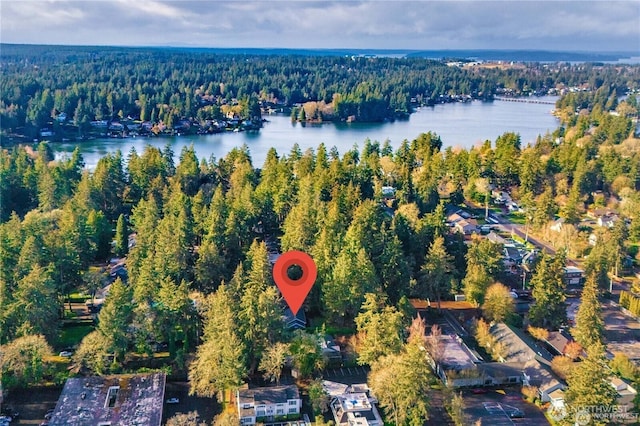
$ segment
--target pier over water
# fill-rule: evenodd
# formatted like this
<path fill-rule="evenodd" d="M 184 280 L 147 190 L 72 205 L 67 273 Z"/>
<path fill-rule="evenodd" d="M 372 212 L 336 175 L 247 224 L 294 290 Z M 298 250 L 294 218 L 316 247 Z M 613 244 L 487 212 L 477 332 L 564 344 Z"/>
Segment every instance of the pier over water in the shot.
<path fill-rule="evenodd" d="M 494 97 L 494 100 L 511 102 L 532 103 L 536 104 L 555 105 L 555 102 L 547 100 L 536 99 L 526 98 L 521 98 L 499 97 Z"/>

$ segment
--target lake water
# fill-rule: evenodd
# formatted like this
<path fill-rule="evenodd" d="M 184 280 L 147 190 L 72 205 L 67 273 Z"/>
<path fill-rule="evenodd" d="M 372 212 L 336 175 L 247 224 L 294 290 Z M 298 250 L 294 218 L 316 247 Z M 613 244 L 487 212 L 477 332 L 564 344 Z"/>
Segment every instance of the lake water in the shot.
<path fill-rule="evenodd" d="M 422 108 L 412 114 L 408 119 L 385 123 L 328 123 L 315 125 L 292 123 L 288 115 L 264 115 L 267 121 L 259 132 L 230 132 L 218 134 L 151 138 L 102 139 L 73 143 L 53 143 L 52 147 L 58 158 L 72 152 L 77 143 L 80 147 L 87 167 L 94 168 L 99 158 L 108 153 L 112 153 L 119 149 L 125 158 L 132 146 L 141 154 L 147 144 L 162 148 L 169 142 L 177 156 L 183 147 L 192 144 L 198 157 L 209 159 L 212 155 L 220 159 L 233 148 L 246 144 L 250 150 L 254 166 L 261 167 L 270 148 L 275 147 L 279 154 L 286 154 L 297 142 L 303 151 L 307 148 L 315 148 L 322 142 L 329 148 L 336 146 L 341 155 L 356 144 L 361 148 L 366 139 L 382 142 L 388 139 L 395 149 L 404 139 L 412 140 L 421 133 L 431 131 L 440 135 L 444 146 L 457 146 L 468 148 L 488 139 L 492 141 L 505 132 L 516 132 L 520 134 L 523 146 L 534 141 L 538 136 L 555 130 L 560 122 L 551 114 L 554 104 L 496 101 L 491 102 L 451 103 Z M 536 100 L 555 103 L 556 97 L 543 97 Z"/>

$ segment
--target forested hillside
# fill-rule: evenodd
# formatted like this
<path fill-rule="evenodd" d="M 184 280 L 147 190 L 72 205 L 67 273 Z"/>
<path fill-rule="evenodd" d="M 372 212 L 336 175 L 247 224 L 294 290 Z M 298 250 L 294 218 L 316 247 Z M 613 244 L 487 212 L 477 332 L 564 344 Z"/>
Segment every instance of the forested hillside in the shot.
<path fill-rule="evenodd" d="M 78 337 L 73 365 L 96 373 L 123 371 L 134 360 L 151 360 L 159 343 L 166 343 L 171 356 L 167 361 L 180 370 L 188 364 L 193 391 L 206 396 L 237 385 L 249 374 L 265 371 L 276 343 L 287 342 L 299 370 L 308 375 L 320 366 L 317 342 L 311 333 L 288 331 L 283 324 L 281 299 L 272 283 L 269 250 L 302 250 L 312 255 L 318 268 L 318 279 L 304 306 L 312 327 L 367 328 L 381 311 L 390 314 L 394 321 L 386 322 L 399 337 L 383 348 L 365 339 L 358 349 L 364 363 L 395 349 L 410 318 L 408 297 L 446 300 L 463 291 L 478 305 L 500 272 L 497 249 L 485 240 L 474 240 L 467 247 L 461 234 L 447 232 L 444 203 L 459 204 L 466 199 L 484 204 L 491 184 L 511 192 L 528 212 L 527 223 L 538 230 L 558 216 L 576 224 L 587 207 L 614 205 L 629 225 L 627 233 L 591 251 L 590 271 L 605 275 L 615 261 L 610 252 L 636 254 L 640 233 L 640 141 L 634 135 L 639 104 L 633 95 L 619 102 L 614 85 L 590 93 L 569 95 L 557 103 L 564 125 L 553 134 L 541 136 L 533 146 L 522 146 L 518 134 L 507 133 L 472 150 L 442 149 L 442 140 L 429 132 L 396 147 L 370 140 L 344 154 L 325 146 L 303 152 L 296 146 L 284 154 L 271 149 L 263 165 L 254 165 L 246 147 L 234 149 L 224 159 L 198 159 L 193 149 L 183 149 L 176 165 L 170 147 L 104 156 L 93 171 L 85 170 L 78 150 L 70 158 L 54 161 L 47 143 L 1 150 L 0 188 L 0 342 L 8 356 L 24 356 L 9 349 L 30 346 L 39 368 L 21 368 L 19 363 L 3 363 L 3 383 L 10 387 L 38 381 L 47 370 L 41 364 L 48 345 L 61 349 L 67 323 L 69 295 L 80 292 L 92 294 L 110 281 L 104 267 L 111 256 L 126 256 L 127 280 L 113 279 L 108 296 L 89 333 Z M 67 60 L 63 74 L 57 55 L 43 55 L 41 70 L 16 61 L 8 68 L 24 70 L 2 80 L 2 85 L 15 84 L 22 89 L 1 92 L 19 104 L 27 100 L 26 116 L 39 116 L 35 99 L 52 98 L 53 105 L 71 108 L 74 102 L 93 108 L 113 101 L 113 109 L 126 109 L 125 114 L 142 112 L 134 107 L 143 92 L 155 101 L 170 102 L 171 95 L 186 108 L 185 92 L 194 94 L 216 66 L 239 75 L 232 96 L 256 96 L 265 81 L 282 88 L 278 96 L 294 96 L 285 92 L 287 72 L 297 73 L 302 83 L 316 75 L 301 71 L 308 65 L 363 64 L 361 71 L 340 71 L 361 76 L 387 60 L 336 58 L 290 58 L 285 64 L 276 58 L 246 58 L 229 67 L 229 58 L 209 57 L 210 63 L 184 61 L 182 71 L 169 73 L 170 65 L 149 66 L 154 53 L 83 53 L 97 62 Z M 427 72 L 463 73 L 428 61 L 415 60 Z M 250 79 L 271 63 L 274 68 L 251 86 Z M 310 92 L 300 100 L 333 96 L 333 92 Z M 405 86 L 372 78 L 371 86 L 388 84 L 396 90 Z M 73 80 L 93 65 L 81 84 Z M 210 83 L 211 90 L 220 95 L 221 83 Z M 177 53 L 162 57 L 168 62 L 185 54 Z M 383 195 L 383 187 L 393 187 L 394 196 Z M 314 84 L 298 83 L 302 94 Z M 172 92 L 174 82 L 185 91 Z M 283 83 L 270 81 L 278 74 Z M 566 237 L 578 241 L 581 235 Z"/>
<path fill-rule="evenodd" d="M 619 95 L 638 88 L 639 67 L 610 65 L 528 64 L 465 67 L 447 66 L 446 62 L 417 58 L 391 58 L 222 54 L 206 50 L 68 47 L 3 45 L 0 60 L 0 114 L 3 136 L 26 137 L 29 142 L 45 133 L 50 140 L 72 139 L 105 134 L 110 123 L 128 120 L 131 128 L 143 134 L 158 134 L 165 131 L 196 132 L 213 131 L 212 121 L 230 118 L 259 122 L 261 109 L 313 102 L 314 108 L 307 107 L 306 120 L 343 120 L 380 121 L 405 116 L 417 105 L 468 99 L 491 99 L 497 92 L 514 95 L 547 93 L 551 89 L 578 87 L 592 91 L 602 87 L 616 90 Z M 105 131 L 98 132 L 95 126 L 105 126 Z"/>

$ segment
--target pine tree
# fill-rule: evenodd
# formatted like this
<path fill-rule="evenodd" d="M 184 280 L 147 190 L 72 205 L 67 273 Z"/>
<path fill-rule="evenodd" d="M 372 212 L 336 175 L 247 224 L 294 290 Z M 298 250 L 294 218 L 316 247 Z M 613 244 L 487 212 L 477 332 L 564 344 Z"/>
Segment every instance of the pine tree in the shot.
<path fill-rule="evenodd" d="M 489 286 L 497 276 L 501 269 L 501 260 L 500 245 L 493 243 L 487 239 L 481 238 L 474 238 L 469 246 L 466 256 L 467 264 L 467 270 L 466 275 L 463 281 L 465 295 L 470 302 L 480 305 L 483 303 L 485 294 Z"/>
<path fill-rule="evenodd" d="M 401 242 L 393 230 L 385 226 L 382 232 L 383 250 L 375 263 L 379 265 L 378 270 L 378 275 L 381 276 L 383 289 L 389 297 L 391 303 L 396 303 L 409 292 L 409 284 L 411 271 L 403 252 Z"/>
<path fill-rule="evenodd" d="M 214 291 L 222 281 L 226 272 L 224 259 L 217 245 L 211 239 L 207 238 L 203 242 L 198 249 L 197 258 L 194 270 L 196 284 L 199 289 L 207 293 Z"/>
<path fill-rule="evenodd" d="M 597 297 L 598 293 L 596 279 L 594 275 L 590 275 L 586 281 L 582 292 L 581 301 L 575 319 L 576 325 L 572 332 L 573 336 L 584 349 L 597 344 L 603 344 L 604 323 L 601 314 L 601 308 Z"/>
<path fill-rule="evenodd" d="M 580 411 L 582 407 L 601 407 L 604 411 L 616 404 L 616 392 L 609 380 L 610 373 L 605 356 L 605 350 L 603 345 L 597 343 L 592 346 L 586 348 L 587 352 L 587 357 L 574 368 L 571 371 L 567 380 L 568 387 L 565 393 L 565 400 L 569 411 L 572 415 Z"/>
<path fill-rule="evenodd" d="M 377 291 L 378 283 L 374 266 L 363 248 L 345 246 L 336 259 L 333 271 L 333 279 L 323 283 L 322 292 L 323 305 L 331 320 L 340 318 L 344 322 L 353 318 L 364 300 L 364 294 Z"/>
<path fill-rule="evenodd" d="M 128 252 L 128 227 L 124 215 L 120 214 L 117 221 L 115 238 L 115 242 L 114 253 L 118 256 L 125 256 Z"/>
<path fill-rule="evenodd" d="M 208 309 L 205 315 L 204 335 L 202 343 L 197 349 L 195 358 L 189 368 L 190 394 L 209 397 L 222 393 L 228 389 L 234 389 L 240 386 L 246 374 L 244 355 L 246 347 L 236 332 L 237 326 L 237 320 L 234 314 L 235 305 L 225 286 L 221 285 L 216 292 L 208 296 Z"/>
<path fill-rule="evenodd" d="M 239 331 L 241 337 L 245 343 L 247 358 L 251 372 L 255 371 L 264 352 L 267 348 L 279 340 L 284 332 L 284 325 L 279 293 L 274 286 L 267 287 L 261 290 L 248 285 L 240 302 L 240 309 L 238 313 Z"/>
<path fill-rule="evenodd" d="M 420 297 L 428 297 L 437 301 L 439 308 L 442 295 L 447 294 L 450 290 L 450 273 L 453 267 L 452 262 L 453 258 L 447 252 L 444 243 L 444 238 L 439 236 L 434 241 L 430 247 L 425 258 L 425 262 L 420 270 L 420 274 L 418 278 L 418 290 L 416 294 Z"/>
<path fill-rule="evenodd" d="M 532 325 L 542 327 L 551 330 L 555 330 L 567 322 L 565 299 L 565 288 L 564 275 L 565 257 L 563 253 L 558 253 L 552 258 L 543 254 L 532 279 L 531 284 L 533 288 L 532 294 L 536 302 L 531 307 L 529 314 L 530 321 Z"/>
<path fill-rule="evenodd" d="M 313 182 L 311 177 L 306 177 L 300 183 L 300 190 L 298 196 L 298 201 L 291 209 L 284 222 L 282 227 L 284 235 L 282 237 L 281 242 L 283 251 L 300 250 L 307 252 L 310 250 L 315 240 L 315 236 L 318 231 L 318 226 L 316 218 L 315 199 L 313 192 Z"/>
<path fill-rule="evenodd" d="M 36 264 L 27 275 L 18 281 L 16 292 L 14 296 L 14 303 L 8 306 L 6 314 L 9 323 L 15 326 L 15 335 L 21 336 L 42 334 L 52 341 L 58 330 L 58 313 L 61 306 L 56 292 L 55 283 L 49 270 L 43 268 Z"/>
<path fill-rule="evenodd" d="M 361 307 L 361 311 L 355 319 L 358 335 L 358 345 L 357 349 L 358 357 L 358 363 L 362 365 L 369 365 L 383 356 L 400 352 L 402 345 L 402 314 L 393 307 L 387 306 L 385 298 L 371 293 L 365 294 L 365 301 Z"/>
<path fill-rule="evenodd" d="M 409 339 L 400 353 L 384 356 L 373 363 L 368 379 L 368 384 L 379 401 L 386 414 L 386 421 L 398 425 L 407 425 L 416 426 L 421 425 L 428 419 L 430 386 L 433 376 L 424 351 L 426 344 L 424 333 L 425 329 L 424 323 L 417 318 L 412 325 Z"/>
<path fill-rule="evenodd" d="M 312 376 L 314 372 L 321 370 L 324 366 L 324 360 L 320 346 L 320 336 L 300 330 L 296 330 L 289 346 L 294 366 L 301 378 L 308 378 Z"/>
<path fill-rule="evenodd" d="M 166 278 L 161 282 L 157 298 L 158 322 L 157 327 L 161 331 L 163 339 L 168 342 L 168 347 L 172 360 L 176 355 L 176 342 L 182 340 L 184 349 L 189 347 L 189 341 L 193 327 L 192 323 L 195 316 L 193 306 L 189 298 L 189 288 L 184 280 L 177 286 L 170 278 Z"/>
<path fill-rule="evenodd" d="M 110 352 L 115 354 L 117 360 L 121 360 L 125 353 L 131 340 L 129 329 L 132 319 L 133 309 L 131 288 L 123 284 L 119 277 L 111 286 L 107 297 L 98 317 L 99 323 L 97 329 L 101 334 L 105 340 Z"/>
<path fill-rule="evenodd" d="M 488 288 L 492 281 L 490 276 L 486 272 L 485 268 L 481 265 L 474 263 L 468 263 L 467 270 L 465 278 L 463 279 L 464 291 L 467 300 L 477 306 L 483 303 Z"/>

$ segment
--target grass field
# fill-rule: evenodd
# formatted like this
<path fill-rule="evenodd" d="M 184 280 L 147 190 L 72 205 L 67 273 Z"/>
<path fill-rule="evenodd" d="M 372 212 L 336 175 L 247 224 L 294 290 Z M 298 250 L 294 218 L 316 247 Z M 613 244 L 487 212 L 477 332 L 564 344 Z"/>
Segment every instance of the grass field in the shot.
<path fill-rule="evenodd" d="M 94 330 L 94 326 L 90 323 L 86 322 L 80 322 L 76 323 L 68 324 L 62 328 L 60 337 L 58 340 L 59 349 L 72 348 L 79 344 L 84 337 L 92 331 Z"/>

